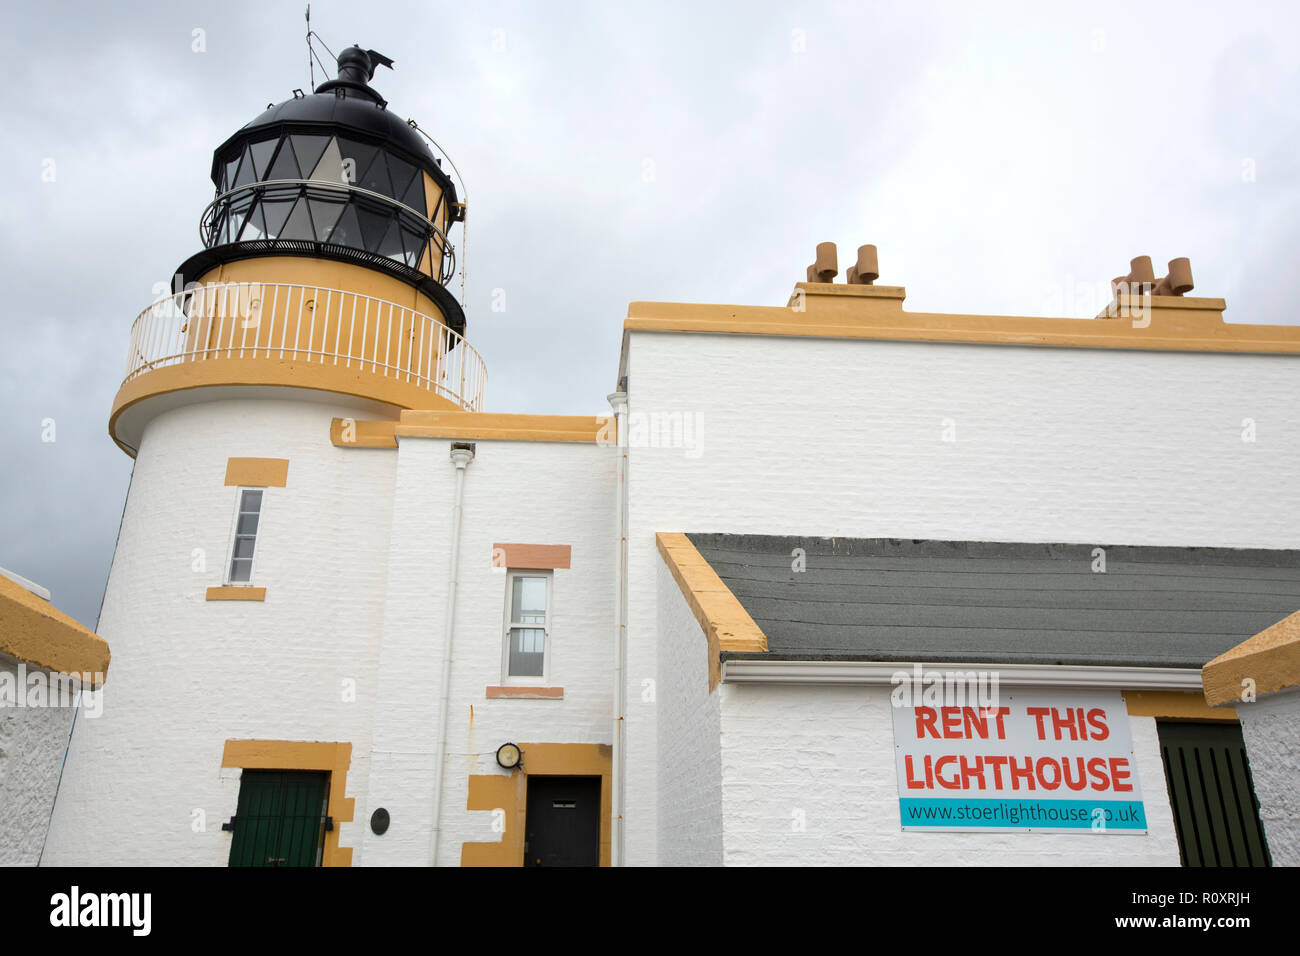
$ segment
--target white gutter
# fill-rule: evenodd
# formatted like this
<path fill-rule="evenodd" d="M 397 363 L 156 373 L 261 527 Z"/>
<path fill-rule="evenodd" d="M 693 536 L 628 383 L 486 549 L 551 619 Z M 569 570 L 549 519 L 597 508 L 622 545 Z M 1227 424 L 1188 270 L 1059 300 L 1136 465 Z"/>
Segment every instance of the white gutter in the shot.
<path fill-rule="evenodd" d="M 431 858 L 431 865 L 436 867 L 440 832 L 440 813 L 442 800 L 444 759 L 447 743 L 447 725 L 449 706 L 449 690 L 452 654 L 459 557 L 459 545 L 462 520 L 464 483 L 466 468 L 475 457 L 474 448 L 453 444 L 450 453 L 451 461 L 456 470 L 452 528 L 450 546 L 450 565 L 446 603 L 443 656 L 439 688 L 438 745 L 435 752 L 433 818 Z"/>
<path fill-rule="evenodd" d="M 611 866 L 623 866 L 624 753 L 626 697 L 625 662 L 627 618 L 627 493 L 628 454 L 626 417 L 627 409 L 627 392 L 623 389 L 610 394 L 608 399 L 614 412 L 618 455 L 616 501 L 617 546 L 616 569 L 616 603 L 614 627 L 614 688 L 611 767 Z"/>
<path fill-rule="evenodd" d="M 727 683 L 890 685 L 936 675 L 978 673 L 996 674 L 1000 686 L 1100 687 L 1197 691 L 1202 689 L 1200 669 L 1111 666 L 1077 666 L 1025 664 L 876 662 L 733 659 L 721 662 L 721 681 Z"/>

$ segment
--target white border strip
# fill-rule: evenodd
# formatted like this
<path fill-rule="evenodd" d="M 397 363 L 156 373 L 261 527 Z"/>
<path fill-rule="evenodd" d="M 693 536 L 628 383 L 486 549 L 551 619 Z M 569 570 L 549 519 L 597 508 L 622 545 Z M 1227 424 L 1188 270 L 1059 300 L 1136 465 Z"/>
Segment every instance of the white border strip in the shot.
<path fill-rule="evenodd" d="M 1197 691 L 1202 689 L 1200 669 L 1111 666 L 1072 666 L 1020 664 L 958 663 L 819 661 L 734 659 L 721 662 L 721 681 L 726 683 L 821 684 L 850 684 L 889 685 L 900 672 L 911 679 L 917 666 L 923 674 L 972 671 L 997 674 L 1001 686 L 1100 687 Z"/>

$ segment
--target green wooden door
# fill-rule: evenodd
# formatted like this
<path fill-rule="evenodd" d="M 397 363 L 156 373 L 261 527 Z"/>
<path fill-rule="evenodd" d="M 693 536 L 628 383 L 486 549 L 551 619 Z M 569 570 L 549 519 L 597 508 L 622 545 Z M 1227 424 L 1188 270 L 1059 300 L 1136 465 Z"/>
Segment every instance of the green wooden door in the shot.
<path fill-rule="evenodd" d="M 1183 866 L 1271 866 L 1239 723 L 1158 722 L 1158 732 Z"/>
<path fill-rule="evenodd" d="M 229 862 L 229 866 L 319 866 L 325 828 L 325 810 L 328 797 L 328 775 L 324 773 L 247 770 L 242 773 Z"/>

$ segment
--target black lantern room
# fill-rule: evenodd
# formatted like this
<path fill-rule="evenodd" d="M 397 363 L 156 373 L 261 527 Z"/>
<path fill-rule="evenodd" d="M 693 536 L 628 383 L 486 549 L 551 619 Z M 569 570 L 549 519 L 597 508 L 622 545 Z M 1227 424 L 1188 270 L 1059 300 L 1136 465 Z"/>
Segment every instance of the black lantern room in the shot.
<path fill-rule="evenodd" d="M 357 263 L 402 279 L 440 303 L 451 328 L 463 332 L 464 313 L 445 287 L 455 268 L 455 251 L 446 234 L 449 225 L 465 216 L 454 185 L 415 128 L 387 109 L 387 102 L 369 84 L 378 65 L 393 65 L 384 55 L 352 46 L 338 56 L 338 77 L 321 84 L 311 95 L 300 94 L 268 109 L 215 149 L 211 174 L 217 195 L 204 213 L 200 228 L 205 250 L 190 259 L 178 270 L 182 281 L 191 279 L 224 262 L 269 255 L 311 256 Z"/>

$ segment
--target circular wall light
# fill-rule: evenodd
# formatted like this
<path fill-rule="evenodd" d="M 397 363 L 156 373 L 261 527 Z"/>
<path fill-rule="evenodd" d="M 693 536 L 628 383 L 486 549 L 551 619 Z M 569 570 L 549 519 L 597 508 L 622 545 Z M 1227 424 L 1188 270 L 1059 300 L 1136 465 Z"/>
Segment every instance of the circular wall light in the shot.
<path fill-rule="evenodd" d="M 514 769 L 520 765 L 522 757 L 522 753 L 519 747 L 513 743 L 505 743 L 499 747 L 496 753 L 496 759 L 498 764 L 503 768 L 509 770 Z"/>
<path fill-rule="evenodd" d="M 390 821 L 390 816 L 388 811 L 384 808 L 378 808 L 372 814 L 370 821 L 370 825 L 373 833 L 377 835 L 383 835 L 389 827 Z"/>

